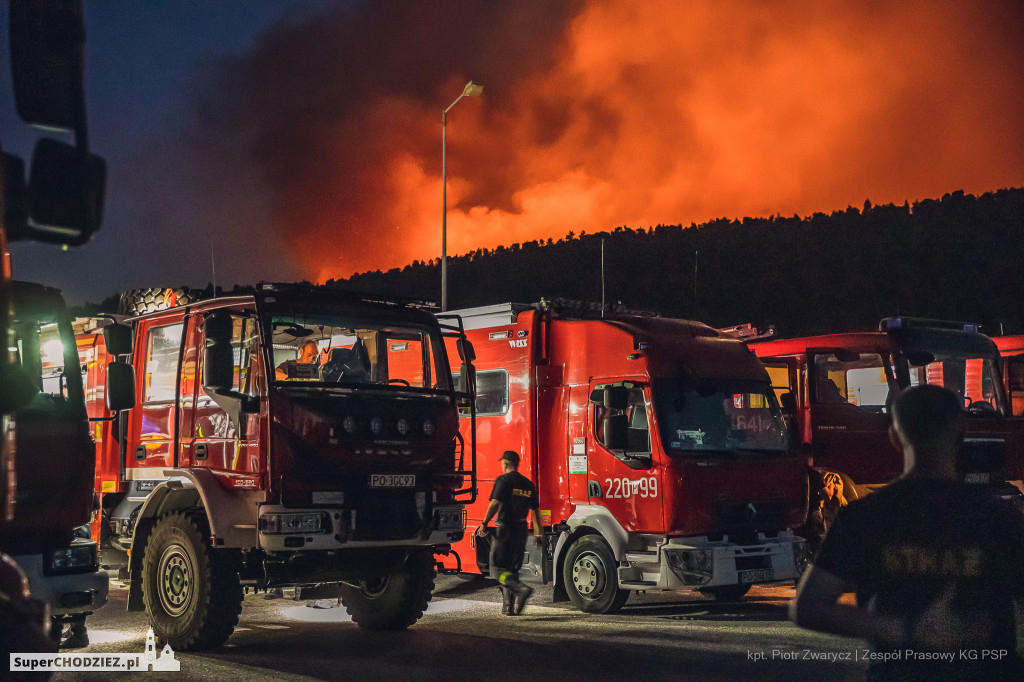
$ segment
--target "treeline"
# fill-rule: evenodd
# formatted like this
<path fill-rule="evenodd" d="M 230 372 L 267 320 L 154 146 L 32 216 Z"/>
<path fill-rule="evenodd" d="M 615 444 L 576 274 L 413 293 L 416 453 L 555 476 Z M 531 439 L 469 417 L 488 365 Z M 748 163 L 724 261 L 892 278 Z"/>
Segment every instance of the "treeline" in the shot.
<path fill-rule="evenodd" d="M 980 322 L 989 334 L 1024 332 L 1024 188 L 990 192 L 978 197 L 960 191 L 911 204 L 852 207 L 838 212 L 788 217 L 721 219 L 698 225 L 660 225 L 644 230 L 621 226 L 609 232 L 569 234 L 564 239 L 529 242 L 448 258 L 449 309 L 511 301 L 534 302 L 543 298 L 602 300 L 602 243 L 605 302 L 675 316 L 696 318 L 718 327 L 739 324 L 775 325 L 779 335 L 791 336 L 838 331 L 875 329 L 882 316 L 897 315 Z M 440 300 L 439 260 L 387 271 L 363 273 L 327 284 L 357 290 Z"/>
<path fill-rule="evenodd" d="M 718 327 L 751 322 L 759 326 L 775 325 L 779 335 L 792 336 L 826 332 L 874 329 L 883 316 L 898 315 L 979 322 L 988 334 L 1024 332 L 1024 189 L 1016 187 L 975 196 L 958 191 L 941 197 L 903 205 L 873 205 L 808 216 L 720 219 L 698 225 L 660 225 L 645 230 L 622 226 L 608 232 L 588 233 L 476 251 L 448 259 L 448 298 L 450 310 L 511 301 L 528 302 L 557 298 L 600 302 L 603 298 L 609 304 L 698 319 Z M 327 286 L 438 302 L 440 298 L 440 267 L 437 259 L 383 272 L 367 272 L 327 282 Z"/>

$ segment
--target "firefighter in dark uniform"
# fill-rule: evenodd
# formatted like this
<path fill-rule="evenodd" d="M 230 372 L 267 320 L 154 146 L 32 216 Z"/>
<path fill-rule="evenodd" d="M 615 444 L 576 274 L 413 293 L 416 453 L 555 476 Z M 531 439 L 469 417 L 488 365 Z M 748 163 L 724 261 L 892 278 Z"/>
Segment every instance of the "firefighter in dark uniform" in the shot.
<path fill-rule="evenodd" d="M 478 536 L 485 538 L 489 531 L 488 524 L 492 517 L 497 516 L 497 527 L 491 542 L 490 563 L 492 574 L 498 573 L 499 587 L 503 600 L 502 613 L 506 615 L 520 615 L 533 589 L 519 581 L 518 572 L 522 564 L 529 530 L 526 523 L 527 515 L 532 513 L 534 539 L 538 547 L 543 547 L 543 533 L 538 507 L 538 495 L 533 483 L 517 471 L 520 459 L 516 451 L 505 451 L 500 461 L 504 474 L 496 480 L 482 525 L 476 531 Z"/>

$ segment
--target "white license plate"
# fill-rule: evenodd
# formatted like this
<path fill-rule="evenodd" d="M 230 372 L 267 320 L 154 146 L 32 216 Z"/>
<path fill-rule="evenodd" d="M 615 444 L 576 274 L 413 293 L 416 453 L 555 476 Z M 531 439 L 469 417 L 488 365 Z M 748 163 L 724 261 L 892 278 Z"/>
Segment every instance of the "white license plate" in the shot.
<path fill-rule="evenodd" d="M 774 573 L 773 569 L 753 569 L 739 571 L 739 583 L 744 584 L 750 584 L 764 582 L 769 582 L 774 580 Z"/>
<path fill-rule="evenodd" d="M 416 476 L 409 474 L 371 474 L 369 481 L 369 487 L 414 487 L 416 484 Z"/>
<path fill-rule="evenodd" d="M 984 484 L 989 483 L 990 479 L 989 473 L 975 472 L 965 474 L 965 482 L 972 484 Z"/>

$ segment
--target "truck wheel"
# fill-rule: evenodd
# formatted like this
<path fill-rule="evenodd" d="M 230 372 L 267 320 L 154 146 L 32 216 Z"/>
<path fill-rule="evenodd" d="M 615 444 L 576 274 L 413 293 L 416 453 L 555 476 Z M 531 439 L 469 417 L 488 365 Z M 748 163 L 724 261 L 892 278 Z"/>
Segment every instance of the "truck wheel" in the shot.
<path fill-rule="evenodd" d="M 402 568 L 372 580 L 363 581 L 357 586 L 342 584 L 342 602 L 353 621 L 363 628 L 371 630 L 395 630 L 404 629 L 415 623 L 422 615 L 430 600 L 434 586 L 435 566 L 432 553 L 419 552 L 410 556 Z"/>
<path fill-rule="evenodd" d="M 146 545 L 142 569 L 142 589 L 145 608 L 160 646 L 169 643 L 174 650 L 197 650 L 221 645 L 228 639 L 237 623 L 243 598 L 235 557 L 223 551 L 211 551 L 209 533 L 204 519 L 175 512 L 162 517 L 155 526 Z"/>
<path fill-rule="evenodd" d="M 698 590 L 703 594 L 713 597 L 717 601 L 735 601 L 740 599 L 748 592 L 751 587 L 749 584 L 737 584 L 708 588 Z"/>
<path fill-rule="evenodd" d="M 629 591 L 620 589 L 617 584 L 617 565 L 611 550 L 603 540 L 595 536 L 588 535 L 580 538 L 573 543 L 566 557 L 563 567 L 563 581 L 568 595 L 573 604 L 582 611 L 589 613 L 616 613 L 625 604 L 629 596 Z"/>

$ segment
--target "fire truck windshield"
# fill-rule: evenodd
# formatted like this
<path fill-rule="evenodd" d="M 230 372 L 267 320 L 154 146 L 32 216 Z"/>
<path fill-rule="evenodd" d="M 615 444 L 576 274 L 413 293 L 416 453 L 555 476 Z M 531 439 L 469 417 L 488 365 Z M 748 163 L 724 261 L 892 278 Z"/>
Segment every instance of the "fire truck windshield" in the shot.
<path fill-rule="evenodd" d="M 437 330 L 412 324 L 399 325 L 355 319 L 327 314 L 274 314 L 270 319 L 272 342 L 272 365 L 275 379 L 280 382 L 296 382 L 321 386 L 356 386 L 360 385 L 389 386 L 401 389 L 430 389 L 451 391 L 451 380 L 444 354 L 444 348 Z"/>
<path fill-rule="evenodd" d="M 934 384 L 943 386 L 957 393 L 963 401 L 964 408 L 975 414 L 1004 413 L 1004 400 L 999 388 L 999 378 L 996 356 L 987 354 L 967 351 L 948 351 L 932 353 L 915 353 L 909 350 L 905 356 L 909 366 L 909 385 Z"/>
<path fill-rule="evenodd" d="M 653 384 L 653 402 L 663 445 L 670 454 L 741 451 L 786 451 L 789 445 L 787 431 L 774 395 L 769 385 L 753 381 L 721 380 L 702 380 L 697 385 L 685 380 L 662 380 Z"/>

